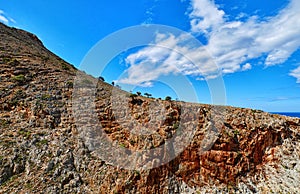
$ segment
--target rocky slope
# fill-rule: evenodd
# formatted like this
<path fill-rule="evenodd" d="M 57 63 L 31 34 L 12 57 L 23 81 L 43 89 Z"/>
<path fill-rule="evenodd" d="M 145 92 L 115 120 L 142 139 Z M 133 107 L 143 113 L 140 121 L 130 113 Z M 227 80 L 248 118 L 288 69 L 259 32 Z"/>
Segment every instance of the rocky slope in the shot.
<path fill-rule="evenodd" d="M 84 74 L 47 50 L 36 36 L 24 31 L 8 27 L 0 23 L 0 82 L 0 193 L 213 193 L 298 193 L 300 182 L 300 119 L 270 114 L 261 111 L 241 108 L 225 107 L 159 100 L 133 96 L 110 85 Z"/>

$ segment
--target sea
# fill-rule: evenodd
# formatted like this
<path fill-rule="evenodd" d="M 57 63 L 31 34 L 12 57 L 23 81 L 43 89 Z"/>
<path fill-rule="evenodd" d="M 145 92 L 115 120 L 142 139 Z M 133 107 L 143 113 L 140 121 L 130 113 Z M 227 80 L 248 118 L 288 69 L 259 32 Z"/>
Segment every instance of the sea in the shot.
<path fill-rule="evenodd" d="M 293 117 L 297 117 L 300 118 L 300 112 L 270 112 L 273 114 L 277 114 L 287 116 Z"/>

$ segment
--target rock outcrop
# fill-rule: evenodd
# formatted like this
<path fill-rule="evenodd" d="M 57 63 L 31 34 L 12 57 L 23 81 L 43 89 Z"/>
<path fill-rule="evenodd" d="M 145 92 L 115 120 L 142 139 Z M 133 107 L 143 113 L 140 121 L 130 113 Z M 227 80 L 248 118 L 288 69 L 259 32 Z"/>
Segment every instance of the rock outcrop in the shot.
<path fill-rule="evenodd" d="M 211 193 L 215 192 L 242 193 L 299 193 L 300 177 L 300 120 L 296 118 L 274 115 L 257 110 L 160 100 L 131 95 L 126 92 L 78 71 L 72 66 L 47 50 L 36 36 L 24 31 L 8 27 L 0 23 L 0 82 L 0 193 L 176 193 Z"/>

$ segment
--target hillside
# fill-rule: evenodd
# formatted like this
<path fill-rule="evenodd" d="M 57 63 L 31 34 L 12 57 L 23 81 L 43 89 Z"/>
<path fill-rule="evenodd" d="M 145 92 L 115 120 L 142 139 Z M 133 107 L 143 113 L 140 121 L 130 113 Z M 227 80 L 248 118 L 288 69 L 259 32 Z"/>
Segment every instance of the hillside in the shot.
<path fill-rule="evenodd" d="M 299 193 L 300 177 L 300 119 L 276 115 L 256 110 L 169 101 L 133 96 L 124 91 L 84 74 L 46 49 L 36 36 L 22 30 L 8 27 L 0 23 L 0 82 L 0 193 L 214 193 L 273 193 Z"/>

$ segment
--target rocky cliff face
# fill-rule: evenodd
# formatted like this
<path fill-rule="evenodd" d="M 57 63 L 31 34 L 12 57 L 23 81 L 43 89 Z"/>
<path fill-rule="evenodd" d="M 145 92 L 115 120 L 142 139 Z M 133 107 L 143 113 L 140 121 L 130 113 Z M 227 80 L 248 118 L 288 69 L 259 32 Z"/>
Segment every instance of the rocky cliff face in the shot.
<path fill-rule="evenodd" d="M 0 24 L 0 82 L 0 193 L 7 193 L 79 193 L 209 193 L 213 192 L 244 193 L 299 193 L 300 177 L 300 119 L 270 114 L 261 111 L 239 108 L 214 106 L 153 99 L 131 96 L 127 93 L 78 71 L 73 67 L 47 50 L 35 35 Z M 93 99 L 88 95 L 92 93 Z"/>

